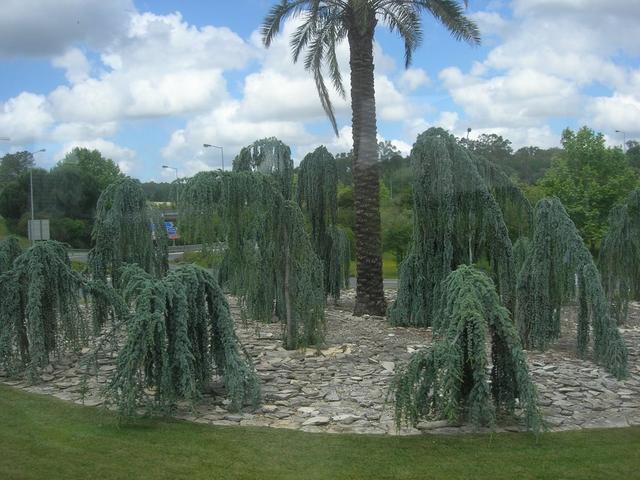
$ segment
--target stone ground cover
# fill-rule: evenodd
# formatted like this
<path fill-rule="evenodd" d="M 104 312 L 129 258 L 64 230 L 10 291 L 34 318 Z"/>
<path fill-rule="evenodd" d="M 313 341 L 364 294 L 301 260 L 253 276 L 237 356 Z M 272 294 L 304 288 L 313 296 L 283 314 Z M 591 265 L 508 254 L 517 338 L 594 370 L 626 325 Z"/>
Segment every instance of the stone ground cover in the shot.
<path fill-rule="evenodd" d="M 327 346 L 321 350 L 287 351 L 281 347 L 281 325 L 260 325 L 250 322 L 243 324 L 235 301 L 231 299 L 232 310 L 237 322 L 237 331 L 241 341 L 254 361 L 262 382 L 263 404 L 259 410 L 236 413 L 227 411 L 223 387 L 214 381 L 209 391 L 193 409 L 188 405 L 180 405 L 175 417 L 194 422 L 216 425 L 265 426 L 314 432 L 407 435 L 428 431 L 441 434 L 470 433 L 478 430 L 466 425 L 451 425 L 444 421 L 424 422 L 416 428 L 396 429 L 393 419 L 393 405 L 386 401 L 390 381 L 397 367 L 407 361 L 411 352 L 431 342 L 431 330 L 390 327 L 382 317 L 352 317 L 350 313 L 354 295 L 350 290 L 338 305 L 327 307 Z M 563 338 L 548 353 L 528 352 L 529 365 L 539 392 L 540 403 L 549 429 L 555 431 L 602 427 L 640 426 L 640 306 L 634 303 L 630 321 L 622 333 L 629 350 L 630 377 L 622 382 L 617 380 L 591 361 L 575 358 L 574 325 L 570 308 L 564 317 Z M 99 376 L 83 384 L 76 357 L 63 358 L 50 365 L 39 384 L 3 378 L 4 383 L 35 393 L 49 394 L 61 399 L 92 406 L 104 404 L 99 390 L 115 367 L 115 351 L 101 355 Z M 517 431 L 521 429 L 516 420 L 502 422 L 497 431 Z"/>

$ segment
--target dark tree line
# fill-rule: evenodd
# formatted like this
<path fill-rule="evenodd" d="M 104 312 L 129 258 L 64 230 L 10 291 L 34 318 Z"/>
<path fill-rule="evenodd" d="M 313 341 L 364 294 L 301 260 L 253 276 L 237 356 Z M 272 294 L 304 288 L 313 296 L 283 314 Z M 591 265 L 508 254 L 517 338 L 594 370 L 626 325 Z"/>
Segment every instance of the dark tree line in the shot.
<path fill-rule="evenodd" d="M 91 241 L 91 232 L 98 198 L 107 186 L 124 176 L 117 164 L 110 159 L 106 158 L 97 150 L 91 150 L 84 148 L 75 148 L 49 170 L 36 167 L 32 153 L 25 151 L 7 154 L 0 159 L 0 214 L 4 219 L 9 232 L 22 236 L 27 236 L 27 224 L 31 216 L 30 185 L 33 176 L 33 208 L 36 219 L 50 219 L 51 238 L 71 245 L 76 248 L 89 248 Z M 171 183 L 161 183 L 149 182 L 142 185 L 149 201 L 160 202 L 168 202 L 176 197 Z"/>

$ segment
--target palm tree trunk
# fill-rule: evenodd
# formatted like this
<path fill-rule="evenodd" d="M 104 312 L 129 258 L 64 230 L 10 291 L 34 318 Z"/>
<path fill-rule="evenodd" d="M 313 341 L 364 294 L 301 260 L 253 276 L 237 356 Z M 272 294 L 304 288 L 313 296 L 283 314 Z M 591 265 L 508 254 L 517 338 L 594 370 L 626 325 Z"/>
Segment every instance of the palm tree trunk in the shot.
<path fill-rule="evenodd" d="M 373 37 L 375 26 L 375 15 L 367 25 L 349 29 L 348 39 L 350 50 L 353 156 L 352 168 L 354 184 L 355 222 L 357 279 L 356 299 L 354 315 L 370 314 L 375 315 L 385 315 L 386 309 L 383 288 L 381 245 L 381 225 L 379 205 L 379 183 L 374 79 L 373 46 Z"/>

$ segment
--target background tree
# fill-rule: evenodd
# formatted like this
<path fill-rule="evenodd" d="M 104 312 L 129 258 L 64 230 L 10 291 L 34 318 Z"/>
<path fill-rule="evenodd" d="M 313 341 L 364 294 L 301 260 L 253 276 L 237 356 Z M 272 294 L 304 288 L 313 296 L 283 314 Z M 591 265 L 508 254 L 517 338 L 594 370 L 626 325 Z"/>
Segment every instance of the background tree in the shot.
<path fill-rule="evenodd" d="M 628 140 L 626 146 L 627 147 L 626 154 L 629 163 L 632 168 L 636 169 L 637 172 L 640 173 L 640 142 L 633 140 Z"/>
<path fill-rule="evenodd" d="M 562 135 L 563 150 L 540 182 L 546 195 L 559 197 L 588 247 L 593 252 L 597 251 L 606 229 L 609 212 L 614 205 L 621 203 L 638 184 L 638 176 L 629 165 L 626 157 L 620 149 L 606 147 L 604 136 L 584 126 L 576 132 L 566 128 Z"/>
<path fill-rule="evenodd" d="M 35 167 L 35 162 L 32 154 L 27 151 L 21 151 L 19 152 L 6 154 L 0 161 L 0 191 L 8 184 L 18 179 L 23 174 L 28 172 L 30 168 Z"/>
<path fill-rule="evenodd" d="M 353 145 L 352 171 L 354 182 L 357 283 L 356 301 L 354 314 L 359 315 L 366 313 L 383 315 L 386 307 L 383 293 L 379 199 L 379 178 L 377 149 L 374 80 L 373 45 L 375 29 L 379 21 L 401 37 L 405 45 L 405 66 L 410 66 L 412 54 L 420 44 L 422 37 L 420 14 L 427 11 L 448 29 L 456 39 L 478 44 L 481 37 L 476 25 L 463 15 L 463 9 L 457 2 L 449 0 L 351 0 L 339 1 L 317 0 L 282 0 L 271 9 L 264 22 L 262 32 L 264 44 L 269 47 L 286 17 L 301 18 L 302 22 L 291 39 L 293 62 L 297 61 L 304 51 L 304 66 L 313 75 L 322 105 L 337 135 L 338 129 L 329 91 L 324 79 L 324 69 L 328 70 L 333 87 L 342 97 L 346 96 L 336 52 L 336 45 L 347 39 L 349 47 Z"/>
<path fill-rule="evenodd" d="M 465 137 L 460 140 L 461 144 L 476 154 L 480 155 L 491 161 L 497 165 L 510 175 L 515 173 L 511 164 L 511 160 L 513 153 L 510 140 L 506 139 L 499 135 L 493 133 L 489 134 L 480 134 L 477 139 L 467 140 Z"/>
<path fill-rule="evenodd" d="M 107 186 L 124 177 L 119 167 L 113 160 L 103 157 L 101 153 L 97 150 L 90 150 L 86 148 L 75 147 L 71 152 L 69 152 L 59 164 L 64 166 L 75 165 L 87 175 L 93 178 L 97 184 L 97 186 L 100 191 L 104 190 Z"/>
<path fill-rule="evenodd" d="M 172 183 L 166 182 L 152 182 L 143 182 L 142 185 L 143 190 L 148 201 L 153 202 L 175 202 L 175 192 L 172 186 Z"/>
<path fill-rule="evenodd" d="M 383 207 L 382 212 L 383 236 L 383 243 L 384 251 L 392 252 L 398 265 L 404 260 L 410 247 L 413 231 L 413 227 L 412 214 L 411 210 L 407 210 L 394 207 Z"/>
<path fill-rule="evenodd" d="M 51 170 L 47 178 L 48 188 L 44 191 L 38 191 L 39 195 L 46 195 L 48 198 L 45 210 L 39 212 L 39 217 L 46 217 L 50 219 L 52 238 L 68 243 L 77 248 L 85 248 L 91 246 L 91 232 L 98 198 L 103 190 L 97 178 L 91 175 L 79 165 L 61 162 Z"/>
<path fill-rule="evenodd" d="M 618 324 L 622 323 L 626 320 L 628 313 L 628 306 L 630 299 L 640 299 L 640 188 L 633 191 L 627 198 L 625 204 L 615 207 L 610 214 L 607 234 L 604 238 L 600 252 L 600 264 L 605 290 L 612 305 Z"/>
<path fill-rule="evenodd" d="M 551 343 L 559 338 L 561 331 L 561 309 L 566 302 L 578 298 L 577 352 L 581 357 L 586 356 L 591 330 L 593 335 L 593 356 L 596 362 L 602 364 L 613 374 L 620 378 L 627 375 L 627 351 L 614 320 L 610 314 L 608 301 L 603 290 L 600 275 L 589 252 L 565 209 L 557 198 L 548 198 L 541 201 L 536 205 L 533 235 L 523 266 L 518 275 L 516 320 L 525 348 L 546 349 Z"/>
<path fill-rule="evenodd" d="M 536 391 L 529 374 L 525 356 L 508 310 L 501 305 L 493 283 L 487 275 L 472 267 L 463 265 L 448 275 L 443 285 L 440 308 L 434 328 L 434 341 L 432 346 L 414 353 L 407 366 L 398 373 L 392 385 L 395 402 L 396 421 L 399 426 L 404 421 L 414 426 L 421 418 L 442 418 L 452 421 L 468 420 L 475 425 L 494 425 L 499 413 L 514 414 L 517 399 L 524 412 L 526 428 L 537 431 L 543 426 L 538 408 Z M 489 338 L 491 342 L 490 349 L 486 342 Z M 488 373 L 491 364 L 491 381 Z"/>
<path fill-rule="evenodd" d="M 28 175 L 21 175 L 18 179 L 5 184 L 0 193 L 0 215 L 6 219 L 9 227 L 14 233 L 18 233 L 16 227 L 20 219 L 29 209 L 29 204 Z"/>
<path fill-rule="evenodd" d="M 553 158 L 561 152 L 561 149 L 555 148 L 544 149 L 533 146 L 527 146 L 519 149 L 514 153 L 509 162 L 511 168 L 515 173 L 520 181 L 526 184 L 532 185 L 545 175 L 546 171 L 551 167 Z"/>
<path fill-rule="evenodd" d="M 103 157 L 97 150 L 76 148 L 49 171 L 33 167 L 34 212 L 37 218 L 49 219 L 52 238 L 67 243 L 76 248 L 88 248 L 91 244 L 91 233 L 97 200 L 101 193 L 109 184 L 122 177 L 119 167 L 112 161 Z M 6 218 L 10 230 L 15 234 L 27 236 L 27 222 L 31 216 L 29 171 L 34 163 L 28 151 L 20 154 L 4 158 L 7 183 L 0 183 L 0 214 Z"/>

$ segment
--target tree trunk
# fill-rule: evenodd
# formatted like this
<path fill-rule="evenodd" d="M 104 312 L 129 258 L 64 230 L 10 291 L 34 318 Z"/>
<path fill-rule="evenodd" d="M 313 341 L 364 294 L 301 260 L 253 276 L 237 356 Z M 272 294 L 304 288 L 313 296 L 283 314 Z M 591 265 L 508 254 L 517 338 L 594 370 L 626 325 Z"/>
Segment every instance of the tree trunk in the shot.
<path fill-rule="evenodd" d="M 283 293 L 285 306 L 286 324 L 286 328 L 285 349 L 292 350 L 297 347 L 297 336 L 296 325 L 292 313 L 290 295 L 290 252 L 287 226 L 285 224 L 283 234 L 285 247 L 284 270 L 284 278 Z"/>
<path fill-rule="evenodd" d="M 362 25 L 363 21 L 355 19 L 348 35 L 350 55 L 353 150 L 353 160 L 352 167 L 354 186 L 357 286 L 354 315 L 370 314 L 375 315 L 385 315 L 386 309 L 383 288 L 381 248 L 381 225 L 379 205 L 379 182 L 373 58 L 373 38 L 376 21 L 374 15 L 370 15 L 366 25 Z"/>

